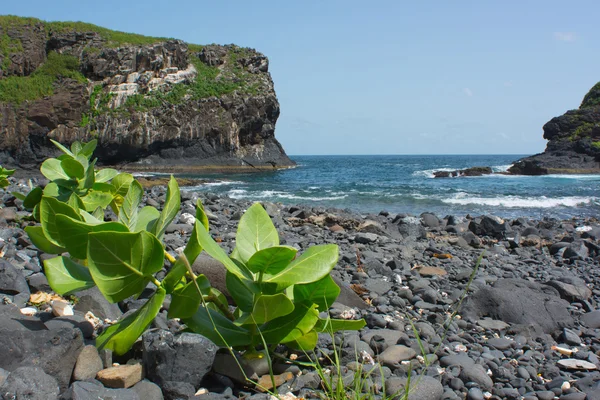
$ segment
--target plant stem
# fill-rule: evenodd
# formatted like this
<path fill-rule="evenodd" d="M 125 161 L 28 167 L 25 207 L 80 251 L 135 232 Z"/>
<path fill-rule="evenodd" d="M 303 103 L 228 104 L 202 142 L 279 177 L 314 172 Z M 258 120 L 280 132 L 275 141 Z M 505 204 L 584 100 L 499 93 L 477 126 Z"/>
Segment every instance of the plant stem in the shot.
<path fill-rule="evenodd" d="M 212 295 L 208 295 L 203 297 L 205 301 L 210 302 L 211 302 L 216 305 L 219 309 L 226 317 L 232 321 L 236 320 L 235 319 L 234 315 L 230 312 L 228 306 L 222 303 L 217 297 L 217 296 Z"/>
<path fill-rule="evenodd" d="M 170 263 L 172 264 L 176 263 L 177 260 L 169 253 L 165 250 L 164 252 L 165 256 Z"/>

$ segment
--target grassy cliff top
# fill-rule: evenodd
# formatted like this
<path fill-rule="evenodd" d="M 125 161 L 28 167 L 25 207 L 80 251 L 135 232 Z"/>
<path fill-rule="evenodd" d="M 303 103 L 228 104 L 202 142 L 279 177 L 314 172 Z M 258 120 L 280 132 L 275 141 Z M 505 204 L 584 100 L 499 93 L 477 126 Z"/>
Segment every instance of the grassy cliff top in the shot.
<path fill-rule="evenodd" d="M 148 36 L 132 33 L 123 32 L 109 29 L 92 24 L 83 22 L 59 21 L 45 21 L 35 18 L 10 15 L 0 15 L 0 29 L 13 28 L 41 24 L 49 34 L 53 32 L 61 33 L 70 32 L 94 32 L 100 35 L 106 42 L 107 47 L 116 47 L 124 45 L 149 45 L 174 39 L 173 38 Z M 188 44 L 191 51 L 201 51 L 202 45 Z"/>
<path fill-rule="evenodd" d="M 600 82 L 598 82 L 591 88 L 585 96 L 580 107 L 581 108 L 590 107 L 600 105 Z"/>

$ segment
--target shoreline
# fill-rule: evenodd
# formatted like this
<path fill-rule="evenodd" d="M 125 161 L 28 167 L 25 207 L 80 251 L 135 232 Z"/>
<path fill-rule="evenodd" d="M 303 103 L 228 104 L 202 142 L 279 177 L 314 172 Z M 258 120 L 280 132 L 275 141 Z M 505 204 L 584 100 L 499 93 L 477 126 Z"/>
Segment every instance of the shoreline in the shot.
<path fill-rule="evenodd" d="M 516 398 L 529 394 L 531 398 L 545 399 L 543 392 L 559 391 L 553 394 L 593 393 L 584 383 L 600 377 L 593 372 L 600 364 L 600 320 L 595 320 L 600 294 L 600 224 L 597 218 L 563 220 L 518 218 L 504 220 L 490 215 L 472 217 L 438 216 L 428 212 L 417 216 L 384 212 L 369 214 L 331 208 L 261 202 L 278 230 L 282 244 L 302 250 L 315 244 L 333 243 L 339 245 L 339 260 L 331 275 L 341 284 L 343 294 L 328 312 L 333 318 L 350 314 L 365 318 L 367 326 L 360 331 L 339 333 L 336 338 L 343 338 L 341 363 L 344 376 L 352 375 L 357 348 L 379 363 L 387 387 L 397 384 L 410 373 L 426 376 L 417 388 L 437 395 L 426 399 L 457 399 L 489 393 L 488 399 Z M 50 291 L 40 262 L 48 257 L 29 243 L 22 227 L 34 224 L 19 217 L 26 215 L 9 191 L 23 188 L 13 186 L 2 191 L 3 206 L 0 210 L 0 235 L 5 260 L 13 266 L 17 288 L 9 293 L 3 287 L 1 296 L 19 307 L 25 307 L 30 293 Z M 185 213 L 193 215 L 196 199 L 201 199 L 205 207 L 213 235 L 228 254 L 234 248 L 238 218 L 254 202 L 182 189 L 181 211 L 165 233 L 166 250 L 172 254 L 186 244 L 192 228 Z M 97 315 L 110 308 L 113 321 L 140 304 L 134 299 L 124 301 L 117 307 L 96 296 L 91 303 L 82 291 L 73 319 L 80 322 L 68 332 L 81 330 L 85 312 L 90 311 Z M 213 394 L 253 395 L 251 390 L 225 377 L 228 371 L 208 372 L 200 386 Z M 308 367 L 298 367 L 292 375 L 287 375 L 279 389 L 306 398 L 314 398 L 320 388 L 304 384 L 306 377 L 319 378 Z M 589 370 L 576 370 L 559 364 L 570 359 L 552 346 L 566 349 L 578 359 L 592 364 Z M 181 327 L 173 321 L 168 322 L 164 310 L 152 326 L 154 330 L 171 330 L 169 334 L 179 335 Z M 462 293 L 470 287 L 466 299 L 447 334 L 442 335 L 443 322 L 457 306 Z M 162 204 L 166 188 L 155 186 L 146 190 L 144 203 Z M 39 312 L 29 319 L 42 324 L 53 333 L 60 320 Z M 92 344 L 96 330 L 85 327 L 81 344 Z M 327 353 L 333 351 L 331 340 L 321 336 L 319 344 Z M 133 352 L 117 360 L 123 364 L 140 362 Z M 0 336 L 5 318 L 9 305 L 0 304 Z M 19 341 L 34 340 L 38 334 L 22 331 Z M 11 357 L 7 356 L 0 366 L 12 373 Z M 77 388 L 81 381 L 70 381 L 70 371 L 64 387 Z M 419 358 L 422 348 L 431 364 L 427 365 Z M 483 251 L 482 263 L 476 272 L 473 267 Z M 202 256 L 195 268 L 201 268 L 208 258 Z M 216 286 L 216 276 L 207 274 L 208 279 Z M 186 354 L 178 353 L 174 356 L 185 360 Z M 571 383 L 567 389 L 562 389 L 564 381 Z M 34 344 L 18 342 L 23 348 Z M 415 331 L 419 333 L 421 344 L 416 340 Z M 381 385 L 375 378 L 370 385 Z"/>

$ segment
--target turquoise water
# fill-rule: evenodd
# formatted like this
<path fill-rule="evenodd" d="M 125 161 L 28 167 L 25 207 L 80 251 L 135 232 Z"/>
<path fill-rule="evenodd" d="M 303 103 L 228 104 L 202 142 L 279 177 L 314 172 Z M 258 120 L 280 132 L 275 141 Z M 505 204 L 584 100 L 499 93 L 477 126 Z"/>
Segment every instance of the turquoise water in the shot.
<path fill-rule="evenodd" d="M 535 177 L 498 175 L 439 179 L 434 179 L 432 172 L 438 170 L 453 170 L 476 166 L 490 166 L 497 172 L 505 171 L 511 164 L 523 156 L 509 155 L 483 155 L 413 156 L 409 155 L 387 156 L 291 156 L 298 164 L 297 168 L 272 172 L 228 175 L 195 175 L 195 177 L 208 178 L 216 182 L 193 188 L 198 191 L 208 191 L 226 195 L 232 198 L 351 209 L 355 211 L 377 213 L 382 210 L 397 213 L 419 214 L 428 211 L 441 215 L 477 215 L 491 213 L 505 217 L 523 216 L 536 218 L 547 217 L 569 218 L 576 216 L 600 216 L 600 175 L 554 175 Z"/>

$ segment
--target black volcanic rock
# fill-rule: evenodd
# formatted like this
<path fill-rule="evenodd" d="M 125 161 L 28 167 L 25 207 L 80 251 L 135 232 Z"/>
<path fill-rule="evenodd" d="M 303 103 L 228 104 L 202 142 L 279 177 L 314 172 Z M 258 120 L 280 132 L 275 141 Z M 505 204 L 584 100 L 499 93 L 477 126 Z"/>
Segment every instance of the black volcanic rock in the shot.
<path fill-rule="evenodd" d="M 571 110 L 560 116 L 553 118 L 543 126 L 544 133 L 543 137 L 548 140 L 546 150 L 542 153 L 519 160 L 507 171 L 512 174 L 531 175 L 542 175 L 552 173 L 600 173 L 600 83 L 597 83 L 585 96 L 579 109 Z"/>
<path fill-rule="evenodd" d="M 7 91 L 0 98 L 0 164 L 34 168 L 46 158 L 59 154 L 49 140 L 54 139 L 67 145 L 76 140 L 85 141 L 98 138 L 97 156 L 102 164 L 128 164 L 129 169 L 150 170 L 191 171 L 208 167 L 255 170 L 294 166 L 274 135 L 280 108 L 268 68 L 268 58 L 255 50 L 231 45 L 189 45 L 179 40 L 146 37 L 113 32 L 90 24 L 76 23 L 50 23 L 30 18 L 0 17 L 0 36 L 4 50 L 0 51 L 0 80 L 11 78 L 31 83 L 31 74 L 38 73 L 54 58 L 74 60 L 75 65 L 69 67 L 72 74 L 58 74 L 53 80 L 51 94 L 20 98 Z"/>
<path fill-rule="evenodd" d="M 472 167 L 465 169 L 461 170 L 449 171 L 437 171 L 433 173 L 435 178 L 460 177 L 471 177 L 487 175 L 494 173 L 490 167 Z"/>

